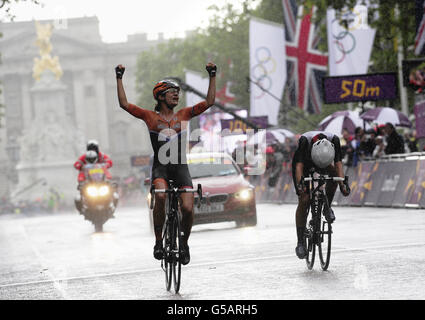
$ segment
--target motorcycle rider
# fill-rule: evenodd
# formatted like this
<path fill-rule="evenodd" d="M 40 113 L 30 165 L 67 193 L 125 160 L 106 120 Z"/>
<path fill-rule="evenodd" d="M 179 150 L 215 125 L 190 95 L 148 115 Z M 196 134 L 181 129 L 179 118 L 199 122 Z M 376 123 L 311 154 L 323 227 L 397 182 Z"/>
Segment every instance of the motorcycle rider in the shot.
<path fill-rule="evenodd" d="M 104 167 L 107 180 L 108 179 L 112 179 L 111 175 L 107 169 L 111 167 L 112 167 L 113 163 L 109 156 L 99 151 L 99 143 L 95 140 L 89 140 L 87 143 L 86 147 L 86 151 L 94 151 L 97 155 L 97 162 L 100 163 L 104 163 L 106 167 Z M 74 163 L 74 167 L 81 172 L 79 173 L 78 178 L 78 182 L 80 183 L 85 181 L 86 177 L 85 178 L 84 173 L 82 170 L 83 166 L 87 163 L 86 158 L 87 153 L 81 155 L 78 160 Z"/>
<path fill-rule="evenodd" d="M 112 177 L 110 173 L 107 169 L 113 166 L 112 160 L 106 154 L 99 151 L 99 143 L 95 140 L 92 139 L 87 142 L 86 149 L 86 153 L 80 156 L 78 160 L 74 164 L 75 168 L 80 171 L 78 175 L 78 185 L 77 189 L 79 190 L 84 183 L 86 179 L 83 169 L 84 165 L 88 163 L 92 164 L 97 163 L 104 164 L 104 168 L 106 179 L 110 180 Z M 74 200 L 77 209 L 82 215 L 82 200 L 81 195 L 79 191 Z M 116 206 L 118 200 L 117 196 L 114 196 L 114 205 Z"/>

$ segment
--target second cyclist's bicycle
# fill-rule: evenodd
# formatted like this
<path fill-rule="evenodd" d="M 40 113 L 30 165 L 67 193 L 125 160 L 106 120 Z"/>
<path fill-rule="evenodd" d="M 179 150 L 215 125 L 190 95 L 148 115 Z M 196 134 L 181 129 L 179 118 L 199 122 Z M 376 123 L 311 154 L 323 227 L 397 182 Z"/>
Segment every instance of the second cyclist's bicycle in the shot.
<path fill-rule="evenodd" d="M 322 218 L 322 213 L 327 212 L 330 205 L 325 190 L 325 186 L 328 181 L 343 182 L 346 188 L 349 190 L 348 181 L 348 175 L 344 178 L 338 177 L 330 177 L 326 175 L 320 175 L 316 176 L 313 171 L 309 177 L 302 177 L 300 184 L 309 183 L 310 201 L 308 220 L 307 218 L 308 224 L 304 233 L 305 242 L 307 251 L 306 263 L 309 270 L 313 268 L 315 260 L 316 246 L 318 250 L 322 270 L 327 270 L 330 262 L 332 237 L 332 225 Z"/>
<path fill-rule="evenodd" d="M 151 188 L 151 197 L 150 208 L 153 209 L 154 203 L 155 193 L 167 193 L 165 208 L 166 215 L 163 230 L 163 258 L 161 261 L 161 266 L 165 273 L 165 279 L 167 292 L 171 289 L 172 282 L 174 285 L 175 294 L 179 292 L 181 281 L 181 264 L 182 250 L 181 245 L 182 241 L 181 222 L 181 214 L 179 201 L 181 193 L 191 192 L 194 193 L 198 193 L 199 199 L 202 200 L 202 188 L 199 183 L 197 189 L 183 188 L 185 189 L 179 189 L 173 186 L 173 181 L 169 180 L 169 189 L 155 189 L 153 184 Z M 199 205 L 202 201 L 198 201 Z"/>

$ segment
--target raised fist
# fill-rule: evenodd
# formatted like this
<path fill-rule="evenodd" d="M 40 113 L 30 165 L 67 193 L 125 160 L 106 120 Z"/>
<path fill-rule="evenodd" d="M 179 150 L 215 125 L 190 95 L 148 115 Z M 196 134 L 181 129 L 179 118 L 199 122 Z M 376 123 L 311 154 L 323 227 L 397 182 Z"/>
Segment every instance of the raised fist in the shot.
<path fill-rule="evenodd" d="M 115 69 L 117 79 L 122 79 L 123 73 L 124 75 L 125 67 L 120 64 L 121 65 L 118 65 Z"/>
<path fill-rule="evenodd" d="M 216 75 L 217 67 L 214 63 L 210 62 L 206 65 L 206 69 L 208 72 L 210 77 L 215 77 Z"/>

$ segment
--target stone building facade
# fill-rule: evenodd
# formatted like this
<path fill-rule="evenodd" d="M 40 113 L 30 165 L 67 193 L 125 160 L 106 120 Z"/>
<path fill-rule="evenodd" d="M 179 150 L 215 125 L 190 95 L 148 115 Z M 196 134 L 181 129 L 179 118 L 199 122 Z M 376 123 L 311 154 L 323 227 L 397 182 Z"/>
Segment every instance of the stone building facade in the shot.
<path fill-rule="evenodd" d="M 128 176 L 133 170 L 130 163 L 131 156 L 151 154 L 151 147 L 148 132 L 144 122 L 130 116 L 118 106 L 114 67 L 120 63 L 126 66 L 124 82 L 128 99 L 134 103 L 137 99 L 135 74 L 138 54 L 166 40 L 160 34 L 157 40 L 148 40 L 146 34 L 129 35 L 126 42 L 109 44 L 102 41 L 99 31 L 99 22 L 96 16 L 68 19 L 65 27 L 54 29 L 51 38 L 53 49 L 52 54 L 58 56 L 63 72 L 61 80 L 66 86 L 66 112 L 73 125 L 84 134 L 86 140 L 95 139 L 99 141 L 102 151 L 110 155 L 115 163 L 111 170 L 113 175 L 119 177 Z M 20 149 L 18 141 L 24 129 L 29 128 L 34 118 L 34 105 L 30 91 L 35 82 L 32 76 L 34 58 L 38 56 L 38 49 L 35 45 L 36 35 L 35 20 L 25 22 L 0 23 L 0 32 L 4 35 L 0 40 L 1 63 L 0 68 L 0 87 L 2 91 L 0 101 L 5 107 L 0 130 L 0 196 L 8 194 L 17 183 L 16 165 L 19 161 Z M 81 153 L 85 152 L 85 145 L 81 145 Z M 43 23 L 50 23 L 54 25 L 53 21 L 39 21 Z"/>

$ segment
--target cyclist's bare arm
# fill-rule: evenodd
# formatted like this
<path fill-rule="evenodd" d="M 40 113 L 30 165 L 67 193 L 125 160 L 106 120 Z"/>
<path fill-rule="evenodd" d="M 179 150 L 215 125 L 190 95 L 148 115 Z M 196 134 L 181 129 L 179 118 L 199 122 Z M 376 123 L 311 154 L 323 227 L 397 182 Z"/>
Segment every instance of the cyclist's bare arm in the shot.
<path fill-rule="evenodd" d="M 216 79 L 215 75 L 216 73 L 216 66 L 214 63 L 210 62 L 206 65 L 206 68 L 209 73 L 209 85 L 207 93 L 207 97 L 206 100 L 208 107 L 214 105 L 216 92 Z"/>
<path fill-rule="evenodd" d="M 127 109 L 129 104 L 127 100 L 125 92 L 122 81 L 122 77 L 124 73 L 125 69 L 125 67 L 120 64 L 115 69 L 116 72 L 117 86 L 118 99 L 120 107 L 126 110 Z"/>
<path fill-rule="evenodd" d="M 339 177 L 344 178 L 344 174 L 342 162 L 341 161 L 337 161 L 336 163 L 335 161 L 335 167 L 337 176 Z M 342 182 L 339 182 L 340 185 L 342 185 Z"/>
<path fill-rule="evenodd" d="M 146 117 L 146 110 L 143 109 L 132 104 L 128 102 L 125 92 L 122 80 L 122 77 L 124 73 L 125 69 L 125 67 L 120 64 L 115 69 L 116 73 L 117 85 L 117 89 L 118 99 L 120 107 L 139 119 L 143 119 L 143 121 Z"/>
<path fill-rule="evenodd" d="M 304 167 L 304 163 L 302 162 L 297 162 L 295 168 L 295 176 L 297 184 L 297 186 L 303 189 L 298 191 L 305 191 L 305 190 L 304 186 L 300 186 L 302 176 L 303 176 Z"/>
<path fill-rule="evenodd" d="M 340 190 L 344 196 L 348 196 L 350 193 L 350 189 L 347 182 L 340 181 L 338 182 Z M 338 177 L 344 178 L 345 177 L 344 175 L 343 166 L 341 161 L 337 161 L 336 163 L 335 161 L 335 166 L 336 172 Z"/>
<path fill-rule="evenodd" d="M 197 116 L 205 111 L 209 108 L 214 105 L 215 101 L 216 91 L 216 79 L 215 81 L 216 66 L 214 63 L 210 62 L 205 66 L 209 74 L 209 85 L 206 100 L 192 107 L 185 108 L 184 113 L 186 113 L 185 118 L 189 119 L 193 117 Z"/>

